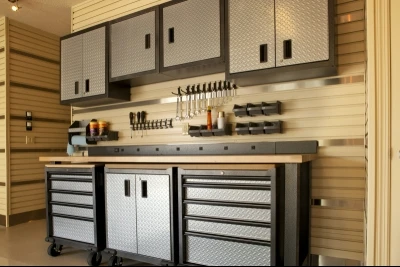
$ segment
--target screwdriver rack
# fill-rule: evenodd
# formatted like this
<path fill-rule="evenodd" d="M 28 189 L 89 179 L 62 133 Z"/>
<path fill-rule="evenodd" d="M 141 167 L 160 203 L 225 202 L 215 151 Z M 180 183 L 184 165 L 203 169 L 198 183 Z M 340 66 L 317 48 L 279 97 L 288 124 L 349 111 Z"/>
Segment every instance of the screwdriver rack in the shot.
<path fill-rule="evenodd" d="M 129 116 L 131 133 L 131 138 L 133 138 L 133 132 L 142 132 L 141 136 L 143 139 L 144 133 L 144 131 L 150 130 L 167 129 L 173 128 L 173 119 L 167 119 L 151 120 L 146 120 L 146 113 L 147 112 L 143 111 L 141 112 L 137 112 L 135 121 L 135 113 L 131 112 L 130 112 Z"/>

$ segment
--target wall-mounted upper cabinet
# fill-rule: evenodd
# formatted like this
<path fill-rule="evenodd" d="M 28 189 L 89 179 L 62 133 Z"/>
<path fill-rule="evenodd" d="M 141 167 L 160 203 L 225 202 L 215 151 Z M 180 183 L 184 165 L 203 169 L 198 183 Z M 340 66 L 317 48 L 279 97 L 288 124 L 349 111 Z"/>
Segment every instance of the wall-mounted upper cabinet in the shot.
<path fill-rule="evenodd" d="M 103 24 L 89 30 L 72 34 L 61 39 L 61 103 L 76 106 L 89 106 L 107 104 L 130 100 L 130 87 L 121 87 L 114 85 L 108 83 L 108 54 L 108 28 L 107 24 Z"/>
<path fill-rule="evenodd" d="M 306 0 L 302 1 L 292 0 L 226 0 L 227 18 L 228 43 L 226 47 L 229 57 L 226 71 L 228 79 L 235 79 L 236 83 L 242 86 L 297 80 L 336 75 L 334 31 L 334 0 Z"/>
<path fill-rule="evenodd" d="M 194 76 L 210 74 L 224 71 L 224 64 L 225 60 L 224 49 L 224 0 L 180 0 L 168 2 L 160 7 L 161 19 L 161 72 L 167 75 L 177 78 L 184 78 Z"/>

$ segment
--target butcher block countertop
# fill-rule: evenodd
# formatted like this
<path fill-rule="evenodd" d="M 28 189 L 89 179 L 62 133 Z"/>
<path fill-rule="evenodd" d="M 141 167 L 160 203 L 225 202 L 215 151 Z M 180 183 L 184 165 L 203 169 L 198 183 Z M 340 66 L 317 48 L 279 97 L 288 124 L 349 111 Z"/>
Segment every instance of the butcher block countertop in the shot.
<path fill-rule="evenodd" d="M 255 155 L 221 156 L 118 156 L 112 156 L 80 157 L 40 157 L 39 160 L 43 162 L 77 163 L 126 163 L 137 164 L 148 163 L 167 164 L 171 163 L 178 164 L 264 164 L 287 163 L 295 163 L 295 164 L 312 161 L 317 158 L 317 154 L 300 154 L 298 155 Z"/>

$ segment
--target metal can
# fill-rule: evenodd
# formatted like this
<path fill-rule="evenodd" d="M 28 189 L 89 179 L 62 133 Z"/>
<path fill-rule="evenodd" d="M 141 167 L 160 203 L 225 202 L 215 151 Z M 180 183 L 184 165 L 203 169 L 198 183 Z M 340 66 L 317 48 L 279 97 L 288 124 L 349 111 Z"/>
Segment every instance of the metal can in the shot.
<path fill-rule="evenodd" d="M 98 136 L 99 134 L 99 125 L 97 121 L 98 120 L 93 119 L 92 121 L 91 119 L 90 126 L 90 136 Z"/>
<path fill-rule="evenodd" d="M 108 123 L 105 121 L 99 121 L 99 134 L 100 136 L 107 135 L 108 133 Z"/>

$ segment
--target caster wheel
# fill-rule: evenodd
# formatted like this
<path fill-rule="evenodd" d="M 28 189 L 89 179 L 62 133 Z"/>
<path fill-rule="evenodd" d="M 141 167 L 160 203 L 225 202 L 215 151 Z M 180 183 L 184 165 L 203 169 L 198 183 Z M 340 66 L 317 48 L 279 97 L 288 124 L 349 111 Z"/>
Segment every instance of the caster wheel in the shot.
<path fill-rule="evenodd" d="M 62 246 L 57 246 L 56 244 L 52 244 L 48 247 L 47 251 L 48 255 L 52 257 L 56 257 L 60 255 L 62 250 Z"/>
<path fill-rule="evenodd" d="M 120 258 L 116 256 L 112 256 L 109 260 L 108 262 L 108 266 L 122 266 L 123 262 L 122 258 Z"/>
<path fill-rule="evenodd" d="M 99 266 L 101 264 L 102 260 L 102 254 L 99 252 L 95 253 L 97 252 L 91 252 L 88 257 L 87 260 L 88 265 L 91 266 Z"/>

